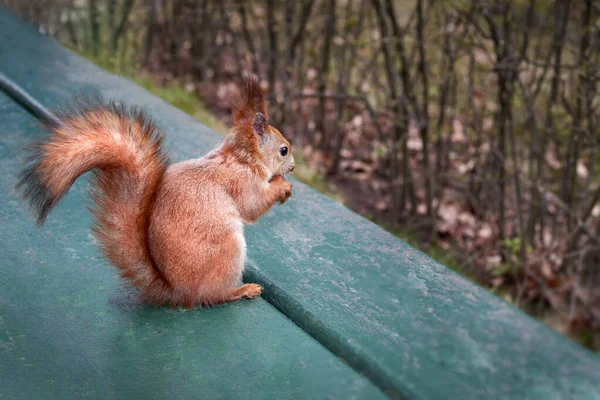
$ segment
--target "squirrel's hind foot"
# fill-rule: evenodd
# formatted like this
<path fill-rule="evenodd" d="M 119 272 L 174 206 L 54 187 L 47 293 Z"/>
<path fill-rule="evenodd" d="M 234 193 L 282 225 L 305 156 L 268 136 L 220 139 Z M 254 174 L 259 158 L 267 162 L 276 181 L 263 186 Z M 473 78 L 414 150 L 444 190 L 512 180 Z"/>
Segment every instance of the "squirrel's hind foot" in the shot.
<path fill-rule="evenodd" d="M 259 295 L 262 293 L 263 289 L 262 285 L 252 283 L 248 284 L 245 284 L 240 287 L 236 288 L 230 295 L 230 297 L 225 301 L 235 301 L 245 297 L 250 299 Z"/>

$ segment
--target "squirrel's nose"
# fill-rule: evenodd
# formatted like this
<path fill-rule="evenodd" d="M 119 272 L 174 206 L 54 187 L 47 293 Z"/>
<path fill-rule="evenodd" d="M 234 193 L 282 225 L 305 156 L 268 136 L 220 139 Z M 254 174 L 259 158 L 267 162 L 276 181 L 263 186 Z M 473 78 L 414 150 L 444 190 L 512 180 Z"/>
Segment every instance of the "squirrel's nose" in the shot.
<path fill-rule="evenodd" d="M 293 165 L 290 169 L 290 172 L 294 171 L 294 167 L 295 168 Z"/>

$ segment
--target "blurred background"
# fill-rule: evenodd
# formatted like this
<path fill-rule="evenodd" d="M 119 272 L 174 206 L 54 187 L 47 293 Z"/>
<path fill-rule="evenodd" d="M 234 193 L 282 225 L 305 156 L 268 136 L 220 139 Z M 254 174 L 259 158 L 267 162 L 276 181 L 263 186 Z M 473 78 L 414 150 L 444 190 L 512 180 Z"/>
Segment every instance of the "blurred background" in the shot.
<path fill-rule="evenodd" d="M 299 178 L 431 255 L 435 259 L 592 349 L 600 353 L 600 205 L 599 148 L 600 100 L 597 90 L 600 73 L 600 0 L 299 0 L 295 1 L 255 0 L 0 0 L 3 4 L 36 25 L 40 31 L 110 71 L 133 80 L 222 133 L 226 133 L 230 115 L 228 97 L 246 74 L 258 75 L 269 98 L 271 124 L 280 128 L 293 144 Z"/>

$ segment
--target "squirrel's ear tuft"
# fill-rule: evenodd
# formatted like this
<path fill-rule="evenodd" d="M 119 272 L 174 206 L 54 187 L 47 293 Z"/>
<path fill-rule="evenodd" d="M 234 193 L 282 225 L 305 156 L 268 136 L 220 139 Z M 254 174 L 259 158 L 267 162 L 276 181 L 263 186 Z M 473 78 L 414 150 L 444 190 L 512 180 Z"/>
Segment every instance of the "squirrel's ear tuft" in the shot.
<path fill-rule="evenodd" d="M 257 134 L 262 136 L 264 133 L 267 127 L 267 119 L 265 115 L 259 112 L 258 111 L 255 115 L 252 125 L 253 127 L 253 131 Z"/>
<path fill-rule="evenodd" d="M 265 129 L 268 124 L 268 117 L 266 104 L 262 90 L 258 81 L 254 76 L 245 80 L 244 85 L 240 88 L 239 95 L 231 100 L 233 112 L 232 119 L 234 124 L 253 124 L 258 113 L 262 114 L 264 121 Z"/>

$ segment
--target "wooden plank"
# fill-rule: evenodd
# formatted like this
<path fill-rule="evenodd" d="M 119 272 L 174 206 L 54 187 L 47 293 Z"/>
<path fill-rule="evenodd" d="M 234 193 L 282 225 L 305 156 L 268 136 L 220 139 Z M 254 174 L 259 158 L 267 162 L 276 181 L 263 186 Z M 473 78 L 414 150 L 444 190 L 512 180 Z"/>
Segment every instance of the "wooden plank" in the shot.
<path fill-rule="evenodd" d="M 359 399 L 386 398 L 379 390 L 263 300 L 241 301 L 230 305 L 201 310 L 175 310 L 147 307 L 140 303 L 134 291 L 123 287 L 115 269 L 107 266 L 98 253 L 89 232 L 91 217 L 82 205 L 88 203 L 85 184 L 78 183 L 42 231 L 36 230 L 29 211 L 19 200 L 13 188 L 22 156 L 19 150 L 42 131 L 32 116 L 0 92 L 0 119 L 2 126 L 0 147 L 0 397 L 11 399 L 121 398 L 126 399 L 245 399 L 354 398 Z"/>
<path fill-rule="evenodd" d="M 285 206 L 276 208 L 254 226 L 247 229 L 249 257 L 248 268 L 249 280 L 260 280 L 266 287 L 265 297 L 299 325 L 355 368 L 365 374 L 394 397 L 475 399 L 482 398 L 600 398 L 600 359 L 482 289 L 465 280 L 374 225 L 300 183 L 294 182 L 294 197 Z M 41 37 L 6 13 L 0 14 L 0 70 L 8 74 L 41 102 L 52 107 L 68 99 L 79 90 L 91 90 L 143 105 L 160 121 L 170 136 L 168 144 L 176 160 L 198 156 L 212 147 L 220 137 L 129 82 L 106 73 L 65 49 Z"/>

